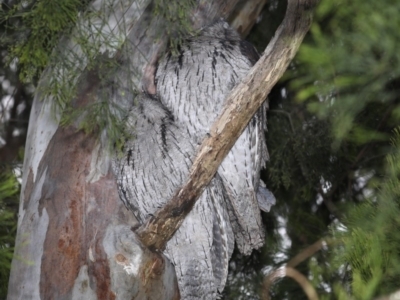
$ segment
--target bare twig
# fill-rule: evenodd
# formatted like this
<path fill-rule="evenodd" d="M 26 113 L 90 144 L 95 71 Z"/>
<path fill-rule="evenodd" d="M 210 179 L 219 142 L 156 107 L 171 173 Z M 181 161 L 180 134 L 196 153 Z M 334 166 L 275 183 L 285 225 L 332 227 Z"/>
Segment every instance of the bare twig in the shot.
<path fill-rule="evenodd" d="M 307 296 L 309 300 L 319 300 L 318 296 L 314 288 L 305 276 L 295 269 L 291 267 L 286 266 L 278 269 L 273 272 L 269 277 L 268 275 L 269 281 L 265 285 L 264 294 L 262 297 L 263 300 L 268 300 L 270 299 L 268 291 L 271 285 L 277 280 L 284 277 L 289 277 L 293 279 L 300 285 Z"/>
<path fill-rule="evenodd" d="M 305 260 L 312 256 L 321 249 L 326 241 L 322 239 L 318 240 L 318 241 L 304 249 L 289 261 L 286 265 L 288 267 L 295 267 Z"/>
<path fill-rule="evenodd" d="M 320 239 L 313 244 L 304 249 L 292 259 L 288 261 L 286 265 L 282 267 L 275 270 L 267 276 L 264 280 L 262 292 L 262 299 L 267 300 L 269 299 L 269 291 L 271 287 L 277 279 L 287 276 L 292 278 L 298 282 L 302 287 L 304 291 L 307 295 L 310 300 L 318 299 L 317 295 L 314 289 L 308 281 L 305 276 L 300 273 L 296 270 L 294 268 L 302 262 L 314 255 L 317 252 L 323 248 L 324 244 L 332 242 L 328 239 Z"/>

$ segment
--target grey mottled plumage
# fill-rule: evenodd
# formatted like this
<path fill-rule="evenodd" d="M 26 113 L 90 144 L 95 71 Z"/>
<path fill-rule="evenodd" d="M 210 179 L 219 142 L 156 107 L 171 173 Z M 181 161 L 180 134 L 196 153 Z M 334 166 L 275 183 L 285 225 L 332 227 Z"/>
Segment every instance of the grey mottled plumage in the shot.
<path fill-rule="evenodd" d="M 200 34 L 181 46 L 180 53 L 176 56 L 169 55 L 160 62 L 156 76 L 157 86 L 157 92 L 162 102 L 171 112 L 178 124 L 187 130 L 190 137 L 201 141 L 208 132 L 211 125 L 220 113 L 224 104 L 224 100 L 230 91 L 248 72 L 259 56 L 250 44 L 241 40 L 240 36 L 224 21 L 219 21 L 203 30 Z M 218 169 L 218 173 L 222 180 L 229 198 L 228 209 L 238 248 L 242 253 L 247 254 L 263 245 L 264 241 L 264 233 L 260 213 L 260 207 L 267 211 L 275 200 L 260 180 L 259 174 L 261 169 L 268 157 L 264 134 L 266 121 L 265 116 L 266 104 L 255 115 Z"/>
<path fill-rule="evenodd" d="M 242 41 L 236 32 L 224 22 L 220 21 L 205 29 L 198 35 L 182 45 L 178 56 L 168 55 L 160 62 L 156 76 L 158 99 L 141 94 L 135 99 L 135 105 L 128 114 L 126 124 L 131 137 L 124 145 L 123 156 L 115 159 L 114 164 L 121 199 L 141 223 L 168 201 L 187 178 L 198 146 L 223 107 L 225 98 L 229 92 L 246 74 L 257 59 L 257 54 L 250 44 Z M 273 196 L 265 187 L 259 176 L 260 169 L 268 158 L 268 154 L 264 138 L 265 114 L 266 107 L 262 107 L 255 115 L 221 165 L 215 177 L 204 191 L 192 210 L 168 244 L 165 252 L 175 266 L 180 291 L 182 299 L 216 299 L 219 291 L 223 290 L 227 276 L 228 266 L 235 240 L 241 252 L 247 254 L 263 245 L 264 235 L 259 209 L 268 210 L 275 200 Z M 129 97 L 129 93 L 123 93 L 120 86 L 120 93 Z"/>
<path fill-rule="evenodd" d="M 134 213 L 138 220 L 142 222 L 168 201 L 188 177 L 189 170 L 196 152 L 195 143 L 186 132 L 184 128 L 173 122 L 172 116 L 158 100 L 142 94 L 135 99 L 136 104 L 129 113 L 126 124 L 133 137 L 125 143 L 122 157 L 115 159 L 114 164 L 114 170 L 117 176 L 120 197 L 127 207 Z M 222 291 L 226 282 L 228 262 L 234 248 L 234 237 L 225 206 L 224 197 L 224 189 L 220 178 L 216 176 L 211 182 L 166 247 L 166 254 L 175 266 L 182 299 L 216 299 L 218 290 Z"/>

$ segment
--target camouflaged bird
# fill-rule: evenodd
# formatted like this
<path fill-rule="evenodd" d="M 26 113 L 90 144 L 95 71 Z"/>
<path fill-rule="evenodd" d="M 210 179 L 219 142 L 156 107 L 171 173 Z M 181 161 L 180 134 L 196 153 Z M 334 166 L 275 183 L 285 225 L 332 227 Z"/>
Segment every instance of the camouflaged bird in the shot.
<path fill-rule="evenodd" d="M 141 224 L 170 200 L 178 188 L 187 180 L 191 166 L 199 145 L 223 107 L 226 95 L 245 75 L 257 59 L 257 54 L 250 44 L 242 41 L 236 32 L 224 22 L 220 21 L 201 31 L 199 35 L 188 40 L 182 45 L 178 56 L 168 55 L 160 62 L 157 73 L 157 96 L 139 94 L 126 119 L 126 130 L 130 135 L 123 148 L 123 156 L 116 156 L 113 164 L 116 175 L 120 197 L 124 203 L 135 215 Z M 218 172 L 200 197 L 191 211 L 167 245 L 165 252 L 175 267 L 181 299 L 216 299 L 225 286 L 229 260 L 232 254 L 235 240 L 242 253 L 249 254 L 251 250 L 261 247 L 264 242 L 264 234 L 259 209 L 268 210 L 275 200 L 272 194 L 265 189 L 258 173 L 268 157 L 264 137 L 265 115 L 264 106 L 253 118 L 220 167 Z M 122 91 L 117 102 L 124 101 L 133 95 Z"/>
<path fill-rule="evenodd" d="M 225 99 L 234 86 L 239 83 L 258 59 L 258 55 L 252 45 L 242 40 L 236 31 L 223 21 L 219 21 L 202 30 L 199 35 L 188 40 L 180 47 L 178 55 L 169 54 L 160 62 L 156 75 L 157 92 L 163 104 L 171 111 L 176 123 L 187 129 L 187 133 L 192 139 L 201 141 L 209 131 L 211 125 L 219 115 L 225 103 Z M 267 102 L 255 115 L 250 122 L 218 169 L 218 174 L 222 179 L 229 201 L 228 209 L 237 246 L 242 253 L 250 254 L 252 250 L 260 248 L 264 243 L 264 232 L 260 214 L 260 208 L 267 212 L 275 202 L 275 198 L 265 187 L 264 183 L 260 179 L 260 169 L 264 166 L 268 156 L 264 133 L 266 124 L 266 114 Z"/>

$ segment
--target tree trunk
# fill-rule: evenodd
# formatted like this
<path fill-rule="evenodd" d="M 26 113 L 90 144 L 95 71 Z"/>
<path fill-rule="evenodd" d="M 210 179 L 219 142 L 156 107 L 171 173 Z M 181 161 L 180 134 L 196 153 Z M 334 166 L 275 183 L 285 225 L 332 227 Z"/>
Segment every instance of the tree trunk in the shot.
<path fill-rule="evenodd" d="M 42 87 L 61 76 L 73 86 L 79 82 L 78 96 L 73 100 L 74 107 L 78 108 L 96 102 L 95 92 L 99 89 L 99 82 L 93 78 L 93 72 L 85 71 L 88 60 L 85 53 L 72 39 L 60 41 L 63 53 L 69 58 L 79 58 L 72 69 L 64 70 L 61 64 L 45 71 L 38 88 L 31 113 L 26 147 L 15 253 L 10 277 L 8 299 L 178 299 L 179 295 L 173 267 L 165 257 L 142 246 L 131 228 L 137 222 L 118 198 L 115 180 L 110 168 L 110 154 L 95 134 L 87 134 L 77 129 L 79 125 L 60 126 L 61 113 L 54 110 L 51 97 L 44 99 L 40 92 Z M 132 55 L 136 73 L 131 80 L 139 87 L 143 84 L 145 89 L 151 89 L 153 67 L 166 42 L 153 43 L 160 35 L 162 24 L 150 17 L 149 1 L 107 0 L 96 0 L 91 5 L 91 11 L 102 13 L 103 20 L 94 13 L 91 20 L 80 20 L 77 25 L 80 29 L 79 33 L 85 32 L 88 43 L 100 44 L 99 51 L 116 57 L 115 44 L 127 40 L 138 49 Z M 197 29 L 220 17 L 227 18 L 237 1 L 233 0 L 201 1 L 193 12 L 192 22 Z"/>

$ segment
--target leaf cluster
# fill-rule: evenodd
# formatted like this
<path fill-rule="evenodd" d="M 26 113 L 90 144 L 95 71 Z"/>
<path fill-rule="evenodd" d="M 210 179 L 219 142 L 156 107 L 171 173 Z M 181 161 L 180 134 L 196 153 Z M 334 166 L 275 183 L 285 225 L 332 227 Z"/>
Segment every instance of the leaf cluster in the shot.
<path fill-rule="evenodd" d="M 297 91 L 296 99 L 307 103 L 309 110 L 319 116 L 331 119 L 334 136 L 339 141 L 334 145 L 339 146 L 342 139 L 361 139 L 361 143 L 365 142 L 364 135 L 370 135 L 370 139 L 383 140 L 387 137 L 358 122 L 357 118 L 370 105 L 383 105 L 387 108 L 398 99 L 398 87 L 397 82 L 400 77 L 400 55 L 398 49 L 400 37 L 398 29 L 400 25 L 399 19 L 395 17 L 395 12 L 400 8 L 400 4 L 394 1 L 387 0 L 383 3 L 354 1 L 350 3 L 343 1 L 325 1 L 321 2 L 316 12 L 316 22 L 313 23 L 310 34 L 298 53 L 295 78 L 290 85 L 292 89 Z M 396 105 L 392 110 L 387 117 L 396 117 L 398 109 Z"/>
<path fill-rule="evenodd" d="M 85 7 L 87 1 L 77 0 L 62 0 L 58 1 L 42 0 L 34 1 L 21 1 L 3 13 L 0 20 L 6 23 L 9 30 L 14 31 L 14 35 L 16 42 L 12 44 L 9 53 L 9 61 L 17 60 L 20 68 L 19 74 L 22 81 L 27 82 L 31 82 L 39 77 L 44 69 L 48 64 L 53 51 L 59 41 L 61 36 L 69 34 L 76 22 L 78 17 L 78 13 Z"/>

